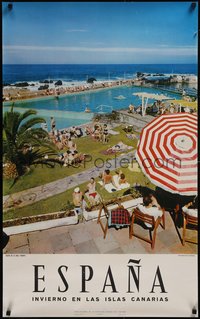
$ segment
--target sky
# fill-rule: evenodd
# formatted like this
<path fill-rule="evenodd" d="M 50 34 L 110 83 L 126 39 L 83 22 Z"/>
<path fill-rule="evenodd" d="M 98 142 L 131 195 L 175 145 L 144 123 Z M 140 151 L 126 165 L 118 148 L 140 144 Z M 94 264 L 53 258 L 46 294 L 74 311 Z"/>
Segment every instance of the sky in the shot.
<path fill-rule="evenodd" d="M 4 2 L 2 10 L 3 28 L 3 64 L 10 64 L 108 64 L 112 64 L 173 63 L 197 63 L 197 37 L 196 33 L 198 29 L 198 10 L 197 6 L 191 13 L 189 9 L 192 2 L 178 2 L 53 2 L 14 2 L 12 11 L 7 10 L 8 2 Z"/>

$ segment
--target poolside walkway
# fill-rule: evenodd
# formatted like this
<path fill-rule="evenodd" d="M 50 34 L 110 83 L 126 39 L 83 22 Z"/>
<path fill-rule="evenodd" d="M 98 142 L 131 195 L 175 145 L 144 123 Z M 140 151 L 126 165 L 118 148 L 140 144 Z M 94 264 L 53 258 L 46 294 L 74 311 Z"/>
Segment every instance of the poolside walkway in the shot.
<path fill-rule="evenodd" d="M 10 254 L 131 254 L 197 254 L 197 245 L 186 242 L 184 247 L 182 244 L 179 236 L 182 232 L 182 229 L 176 229 L 172 218 L 170 214 L 166 211 L 166 228 L 158 227 L 155 247 L 152 251 L 150 244 L 135 237 L 129 240 L 129 232 L 128 228 L 118 229 L 110 228 L 105 239 L 103 239 L 103 233 L 100 227 L 96 220 L 86 222 L 72 225 L 56 227 L 43 230 L 23 233 L 9 236 L 11 237 L 6 247 L 4 248 L 3 253 Z M 149 232 L 138 225 L 134 225 L 134 231 L 141 235 L 149 237 Z M 187 234 L 193 238 L 197 235 L 196 231 L 187 230 Z M 6 233 L 6 228 L 3 229 Z"/>
<path fill-rule="evenodd" d="M 18 208 L 26 206 L 47 198 L 61 193 L 67 190 L 75 187 L 88 181 L 92 177 L 96 178 L 106 167 L 106 161 L 102 168 L 93 167 L 87 170 L 49 183 L 32 188 L 16 193 L 4 196 L 3 197 L 3 202 L 4 212 L 14 207 Z M 132 150 L 131 152 L 125 154 L 121 154 L 121 155 L 109 161 L 110 166 L 109 168 L 111 171 L 115 169 L 120 167 L 122 159 L 131 162 L 136 150 Z"/>

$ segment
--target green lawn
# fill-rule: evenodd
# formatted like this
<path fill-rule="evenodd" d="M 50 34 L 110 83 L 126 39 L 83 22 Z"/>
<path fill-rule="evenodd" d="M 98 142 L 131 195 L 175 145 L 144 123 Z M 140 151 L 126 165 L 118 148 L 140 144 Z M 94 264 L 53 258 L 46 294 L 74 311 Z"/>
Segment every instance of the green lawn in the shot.
<path fill-rule="evenodd" d="M 12 182 L 4 180 L 3 186 L 4 190 L 4 195 L 14 193 L 26 189 L 44 184 L 79 172 L 94 166 L 94 160 L 100 157 L 105 160 L 108 158 L 113 158 L 115 155 L 103 155 L 101 152 L 121 141 L 130 146 L 133 146 L 135 150 L 138 143 L 136 139 L 132 140 L 128 139 L 125 132 L 123 131 L 122 127 L 115 128 L 120 134 L 111 136 L 108 144 L 104 145 L 102 143 L 93 141 L 90 137 L 84 137 L 80 139 L 76 139 L 77 147 L 80 152 L 92 155 L 93 160 L 78 168 L 69 167 L 69 168 L 57 165 L 53 168 L 41 167 L 42 166 L 33 167 L 29 173 L 20 178 L 18 182 L 11 188 L 9 188 Z M 72 196 L 73 188 L 62 193 L 40 201 L 22 208 L 15 208 L 3 213 L 3 220 L 28 216 L 51 213 L 66 209 L 68 204 L 72 204 Z M 142 185 L 147 185 L 148 187 L 155 188 L 144 175 L 142 172 L 132 172 L 127 168 L 122 168 L 122 170 L 125 175 L 128 182 L 132 185 L 137 182 Z M 97 183 L 97 190 L 103 198 L 105 200 L 122 196 L 125 190 L 118 191 L 110 194 Z M 78 186 L 84 191 L 88 182 Z M 97 177 L 96 182 L 100 181 Z M 115 174 L 114 170 L 111 174 Z"/>
<path fill-rule="evenodd" d="M 32 167 L 30 171 L 25 175 L 19 179 L 15 185 L 11 189 L 10 187 L 13 181 L 11 180 L 3 180 L 3 195 L 6 195 L 18 192 L 27 189 L 48 183 L 65 177 L 74 174 L 78 173 L 93 166 L 94 166 L 94 160 L 100 157 L 105 160 L 107 158 L 113 158 L 115 155 L 103 155 L 101 152 L 114 145 L 121 141 L 128 145 L 133 146 L 135 150 L 137 143 L 137 139 L 131 140 L 126 137 L 126 133 L 123 131 L 122 127 L 119 127 L 115 130 L 121 133 L 118 135 L 111 135 L 110 139 L 108 144 L 104 145 L 102 143 L 94 141 L 89 137 L 85 137 L 75 140 L 77 147 L 78 151 L 83 153 L 90 154 L 93 160 L 86 163 L 85 168 L 82 164 L 79 168 L 68 167 L 64 167 L 57 164 L 54 168 L 50 168 L 43 166 L 39 165 L 36 167 Z"/>
<path fill-rule="evenodd" d="M 12 209 L 8 211 L 3 213 L 3 220 L 5 220 L 27 216 L 31 216 L 35 215 L 44 214 L 55 212 L 65 209 L 69 203 L 72 204 L 72 198 L 73 188 L 60 194 L 41 201 L 35 203 L 22 208 Z M 127 168 L 121 168 L 126 177 L 128 182 L 132 185 L 136 182 L 142 185 L 146 185 L 154 190 L 155 186 L 150 183 L 148 179 L 146 178 L 142 172 L 132 172 Z M 109 193 L 98 184 L 99 178 L 96 179 L 97 185 L 97 190 L 103 198 L 105 200 L 112 199 L 117 197 L 122 196 L 125 190 L 118 191 L 113 193 Z M 83 192 L 86 188 L 87 182 L 79 186 Z M 115 174 L 115 172 L 112 173 Z"/>

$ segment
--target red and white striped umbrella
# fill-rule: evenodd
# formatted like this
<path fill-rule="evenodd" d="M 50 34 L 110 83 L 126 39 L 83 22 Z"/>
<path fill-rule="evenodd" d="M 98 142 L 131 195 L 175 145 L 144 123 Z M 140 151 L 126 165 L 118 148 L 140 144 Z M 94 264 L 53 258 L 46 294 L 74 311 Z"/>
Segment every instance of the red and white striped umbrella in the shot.
<path fill-rule="evenodd" d="M 177 113 L 175 114 L 168 114 L 159 116 L 143 128 L 137 150 L 136 154 L 136 158 L 140 166 L 143 171 L 151 181 L 154 184 L 172 193 L 175 193 L 183 195 L 197 195 L 197 115 L 188 113 Z"/>

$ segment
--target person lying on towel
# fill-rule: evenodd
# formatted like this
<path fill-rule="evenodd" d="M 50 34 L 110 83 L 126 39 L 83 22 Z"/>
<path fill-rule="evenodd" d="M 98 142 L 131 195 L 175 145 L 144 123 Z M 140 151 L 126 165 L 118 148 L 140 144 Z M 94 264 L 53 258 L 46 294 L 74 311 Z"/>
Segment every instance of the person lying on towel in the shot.
<path fill-rule="evenodd" d="M 114 187 L 115 188 L 117 189 L 118 188 L 115 183 L 113 179 L 113 177 L 110 173 L 110 171 L 111 170 L 107 169 L 103 172 L 102 176 L 99 176 L 102 178 L 103 184 L 103 186 L 104 188 L 106 184 L 108 184 L 112 183 Z"/>

